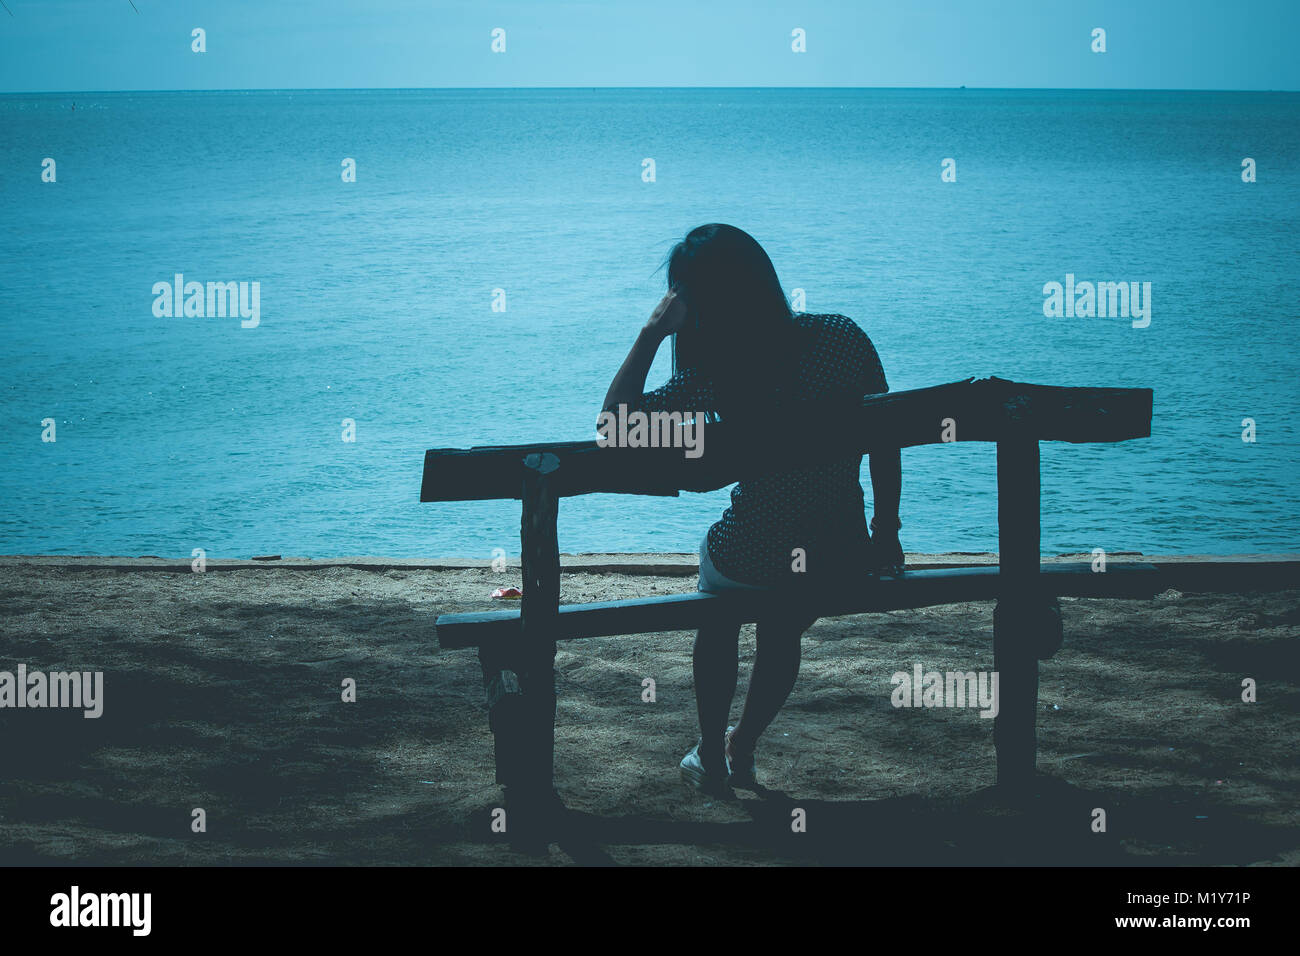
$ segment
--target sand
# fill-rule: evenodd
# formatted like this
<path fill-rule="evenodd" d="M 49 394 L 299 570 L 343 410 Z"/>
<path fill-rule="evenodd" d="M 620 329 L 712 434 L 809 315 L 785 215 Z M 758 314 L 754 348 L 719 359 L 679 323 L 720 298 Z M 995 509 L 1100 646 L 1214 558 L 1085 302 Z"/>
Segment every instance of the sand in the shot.
<path fill-rule="evenodd" d="M 103 671 L 104 715 L 95 721 L 69 710 L 0 709 L 0 864 L 884 864 L 1291 864 L 1300 863 L 1295 746 L 1300 733 L 1300 590 L 1226 594 L 1167 592 L 1153 601 L 1063 600 L 1066 646 L 1042 666 L 1038 723 L 1041 796 L 1011 805 L 993 789 L 993 722 L 968 709 L 898 709 L 890 704 L 891 676 L 917 662 L 937 670 L 992 669 L 992 605 L 985 603 L 821 620 L 804 637 L 804 666 L 792 697 L 758 750 L 759 779 L 769 790 L 727 801 L 701 797 L 678 780 L 677 763 L 696 737 L 688 632 L 564 643 L 558 656 L 557 789 L 575 814 L 572 835 L 539 859 L 516 854 L 488 825 L 499 798 L 475 653 L 438 650 L 433 625 L 437 613 L 500 607 L 487 595 L 519 577 L 481 567 L 241 567 L 189 574 L 184 565 L 12 560 L 0 564 L 4 649 L 0 669 Z M 574 567 L 563 577 L 563 602 L 692 591 L 689 569 L 665 560 L 644 575 Z M 741 692 L 753 659 L 753 627 L 742 630 Z M 1258 703 L 1241 702 L 1241 681 L 1258 680 Z M 793 808 L 806 812 L 807 833 L 790 833 Z M 642 680 L 656 681 L 657 701 L 642 702 Z M 192 832 L 193 809 L 205 810 L 207 832 Z M 344 679 L 356 681 L 356 703 L 341 701 Z M 1106 811 L 1106 832 L 1093 832 L 1096 807 Z"/>

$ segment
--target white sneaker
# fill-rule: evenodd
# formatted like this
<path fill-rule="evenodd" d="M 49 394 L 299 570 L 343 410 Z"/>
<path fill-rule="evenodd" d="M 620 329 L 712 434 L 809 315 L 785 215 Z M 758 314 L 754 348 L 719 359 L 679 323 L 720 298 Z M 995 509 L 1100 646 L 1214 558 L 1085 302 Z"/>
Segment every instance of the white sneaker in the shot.
<path fill-rule="evenodd" d="M 728 780 L 708 771 L 701 762 L 698 752 L 702 739 L 683 757 L 679 767 L 682 778 L 701 792 L 717 796 L 731 795 Z"/>

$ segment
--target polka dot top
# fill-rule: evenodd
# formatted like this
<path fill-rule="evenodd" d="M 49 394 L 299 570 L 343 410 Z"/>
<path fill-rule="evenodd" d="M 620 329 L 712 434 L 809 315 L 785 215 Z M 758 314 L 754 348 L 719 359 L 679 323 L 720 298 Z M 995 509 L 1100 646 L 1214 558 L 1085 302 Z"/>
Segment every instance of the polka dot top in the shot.
<path fill-rule="evenodd" d="M 707 533 L 709 556 L 720 573 L 742 583 L 764 586 L 800 583 L 811 576 L 856 569 L 867 563 L 868 536 L 860 478 L 861 454 L 827 463 L 740 481 L 732 490 L 730 506 Z M 818 401 L 852 400 L 889 390 L 876 349 L 861 328 L 845 316 L 799 313 L 794 320 L 809 334 L 810 343 L 801 356 L 793 385 L 795 399 Z M 640 406 L 643 411 L 715 411 L 712 385 L 703 374 L 693 369 L 682 369 L 664 385 L 643 395 Z"/>

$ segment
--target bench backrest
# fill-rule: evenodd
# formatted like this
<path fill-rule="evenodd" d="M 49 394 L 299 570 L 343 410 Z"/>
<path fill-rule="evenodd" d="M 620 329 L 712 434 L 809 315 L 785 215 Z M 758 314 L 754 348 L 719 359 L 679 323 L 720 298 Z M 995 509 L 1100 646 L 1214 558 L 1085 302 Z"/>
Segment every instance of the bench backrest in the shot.
<path fill-rule="evenodd" d="M 724 423 L 710 424 L 704 454 L 688 458 L 680 448 L 601 447 L 594 441 L 460 449 L 434 449 L 426 452 L 421 501 L 521 499 L 521 572 L 524 584 L 519 627 L 527 645 L 553 649 L 559 614 L 560 573 L 557 526 L 559 498 L 595 492 L 667 495 L 720 488 L 744 478 L 844 455 L 950 441 L 989 441 L 997 443 L 999 562 L 997 586 L 1009 613 L 1032 612 L 1040 570 L 1040 441 L 1111 442 L 1149 436 L 1153 396 L 1150 389 L 1051 387 L 987 378 L 866 397 L 856 409 L 797 408 L 781 421 L 765 420 L 762 435 Z"/>
<path fill-rule="evenodd" d="M 763 435 L 747 434 L 724 422 L 707 425 L 704 455 L 688 459 L 679 448 L 619 448 L 598 446 L 595 440 L 461 449 L 439 448 L 426 452 L 420 501 L 515 499 L 521 498 L 521 463 L 530 455 L 550 455 L 556 464 L 549 480 L 554 493 L 559 497 L 601 492 L 673 496 L 682 491 L 710 491 L 762 473 L 880 448 L 901 448 L 953 440 L 1026 443 L 1046 440 L 1078 443 L 1119 441 L 1149 436 L 1153 397 L 1151 389 L 1044 386 L 986 378 L 865 397 L 857 410 L 836 409 L 833 418 L 812 407 L 791 410 L 787 420 L 768 422 Z"/>

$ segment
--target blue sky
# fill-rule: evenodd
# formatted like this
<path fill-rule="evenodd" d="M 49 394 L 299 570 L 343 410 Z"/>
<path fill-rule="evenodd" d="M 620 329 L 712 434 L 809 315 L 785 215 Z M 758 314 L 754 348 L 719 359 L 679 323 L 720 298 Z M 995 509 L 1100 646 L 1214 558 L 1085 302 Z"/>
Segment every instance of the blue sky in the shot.
<path fill-rule="evenodd" d="M 518 0 L 203 0 L 2 0 L 13 16 L 0 9 L 0 92 L 167 89 L 621 86 L 848 86 L 1215 89 L 1300 90 L 1300 58 L 1293 50 L 1300 23 L 1300 0 L 1080 0 L 788 0 Z M 190 50 L 193 27 L 207 30 L 207 53 Z M 506 29 L 506 53 L 491 53 L 491 30 Z M 1091 31 L 1106 29 L 1107 53 L 1091 52 Z M 791 52 L 791 30 L 806 30 L 807 53 Z"/>

